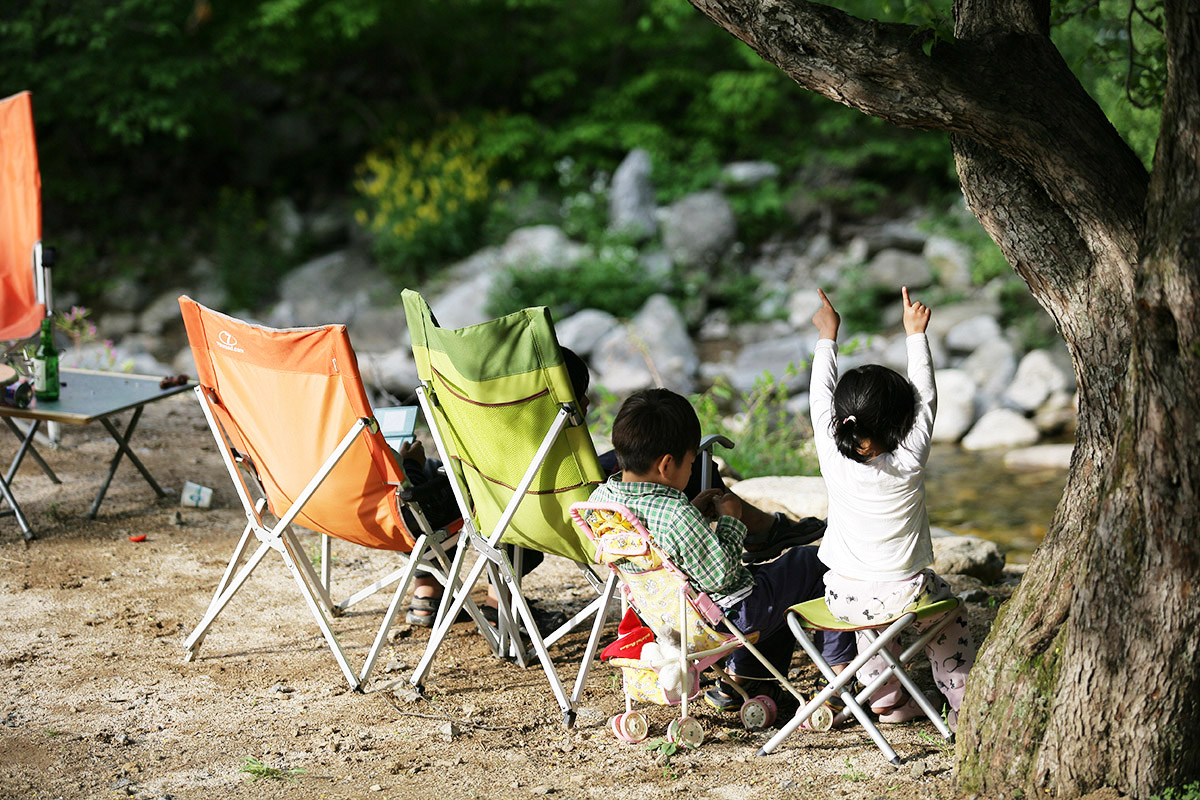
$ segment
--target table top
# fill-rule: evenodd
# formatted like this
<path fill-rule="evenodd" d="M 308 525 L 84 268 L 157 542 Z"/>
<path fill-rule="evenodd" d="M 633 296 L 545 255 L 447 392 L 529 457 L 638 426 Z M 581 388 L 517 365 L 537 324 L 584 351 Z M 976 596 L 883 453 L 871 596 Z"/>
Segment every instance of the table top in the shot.
<path fill-rule="evenodd" d="M 147 404 L 193 388 L 194 383 L 160 389 L 161 377 L 65 368 L 60 371 L 60 397 L 55 401 L 36 400 L 28 409 L 0 405 L 0 416 L 83 425 L 109 415 Z"/>

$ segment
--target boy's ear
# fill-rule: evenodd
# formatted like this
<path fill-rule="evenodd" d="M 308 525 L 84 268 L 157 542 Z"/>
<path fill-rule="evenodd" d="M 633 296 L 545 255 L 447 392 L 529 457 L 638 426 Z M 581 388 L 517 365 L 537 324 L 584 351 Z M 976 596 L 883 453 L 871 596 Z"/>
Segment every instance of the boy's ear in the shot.
<path fill-rule="evenodd" d="M 660 456 L 653 461 L 651 466 L 653 473 L 659 476 L 665 476 L 675 459 L 671 454 L 667 453 Z"/>

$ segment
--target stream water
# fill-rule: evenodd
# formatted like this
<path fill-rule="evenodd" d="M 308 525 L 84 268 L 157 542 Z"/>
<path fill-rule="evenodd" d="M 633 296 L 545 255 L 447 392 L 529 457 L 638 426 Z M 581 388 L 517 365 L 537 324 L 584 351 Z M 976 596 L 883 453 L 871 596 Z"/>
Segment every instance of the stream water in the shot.
<path fill-rule="evenodd" d="M 1003 465 L 1003 451 L 969 452 L 955 445 L 935 445 L 926 470 L 927 504 L 931 524 L 959 533 L 970 534 L 996 542 L 1006 554 L 1007 563 L 1027 563 L 1031 554 L 1047 531 L 1066 482 L 1066 470 L 1011 471 Z"/>

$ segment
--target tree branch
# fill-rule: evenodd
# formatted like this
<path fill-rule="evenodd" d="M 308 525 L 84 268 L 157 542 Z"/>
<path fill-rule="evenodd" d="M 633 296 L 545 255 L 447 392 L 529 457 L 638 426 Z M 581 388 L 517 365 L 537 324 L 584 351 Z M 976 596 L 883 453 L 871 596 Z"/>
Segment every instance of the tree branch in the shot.
<path fill-rule="evenodd" d="M 1044 31 L 1049 28 L 1049 5 L 1039 0 L 960 0 L 956 5 L 956 40 L 926 45 L 933 34 L 910 25 L 862 20 L 830 7 L 801 0 L 689 0 L 696 7 L 807 89 L 840 103 L 901 126 L 941 130 L 963 136 L 1020 165 L 1069 216 L 1094 254 L 1117 249 L 1135 263 L 1147 178 L 1144 167 L 1075 78 Z"/>

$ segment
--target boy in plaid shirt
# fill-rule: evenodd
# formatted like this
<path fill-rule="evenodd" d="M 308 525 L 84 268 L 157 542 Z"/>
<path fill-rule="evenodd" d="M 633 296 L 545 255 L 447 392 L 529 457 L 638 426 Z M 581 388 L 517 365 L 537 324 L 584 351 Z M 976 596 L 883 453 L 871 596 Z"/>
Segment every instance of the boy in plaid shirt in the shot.
<path fill-rule="evenodd" d="M 741 631 L 759 631 L 758 649 L 782 674 L 787 674 L 796 641 L 785 624 L 788 607 L 824 595 L 824 566 L 816 557 L 816 547 L 794 547 L 774 561 L 746 566 L 741 562 L 746 529 L 740 518 L 743 506 L 736 495 L 715 488 L 702 491 L 689 502 L 684 494 L 702 433 L 698 418 L 686 398 L 663 388 L 637 392 L 624 402 L 613 424 L 612 442 L 622 471 L 594 490 L 591 501 L 622 503 L 639 516 L 658 544 L 690 578 L 694 587 L 710 596 Z M 778 688 L 766 677 L 766 669 L 744 648 L 727 656 L 726 668 L 751 696 L 764 693 L 779 698 Z M 823 656 L 832 666 L 848 663 L 855 654 L 855 639 L 848 634 L 828 635 L 821 642 Z M 742 698 L 723 683 L 706 693 L 706 702 L 721 711 L 739 710 Z"/>

